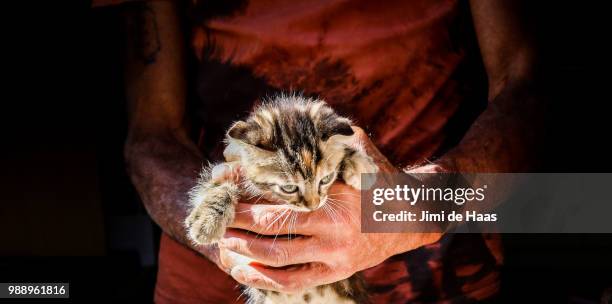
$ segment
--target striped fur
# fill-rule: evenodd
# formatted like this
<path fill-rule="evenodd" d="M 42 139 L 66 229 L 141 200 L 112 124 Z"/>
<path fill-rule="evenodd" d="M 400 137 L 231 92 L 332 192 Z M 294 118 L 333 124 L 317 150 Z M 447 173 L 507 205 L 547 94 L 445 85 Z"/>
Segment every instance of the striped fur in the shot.
<path fill-rule="evenodd" d="M 242 181 L 240 188 L 233 179 L 218 181 L 211 181 L 211 167 L 205 170 L 190 195 L 192 210 L 185 222 L 189 237 L 198 244 L 211 244 L 219 240 L 234 217 L 234 205 L 238 198 L 240 189 L 247 192 L 242 194 L 283 202 L 294 211 L 309 212 L 318 209 L 326 203 L 328 188 L 340 176 L 348 184 L 358 189 L 361 187 L 360 173 L 375 173 L 379 169 L 355 142 L 350 120 L 336 114 L 325 102 L 296 96 L 281 95 L 258 106 L 245 121 L 239 121 L 233 124 L 227 133 L 224 155 L 227 164 L 241 167 Z M 305 291 L 297 297 L 249 288 L 250 303 L 284 303 L 290 296 L 292 303 L 308 303 L 310 299 L 319 295 L 317 303 L 342 299 L 346 303 L 354 303 L 364 295 L 355 288 L 363 285 L 355 277 L 327 286 L 319 286 L 317 290 Z"/>

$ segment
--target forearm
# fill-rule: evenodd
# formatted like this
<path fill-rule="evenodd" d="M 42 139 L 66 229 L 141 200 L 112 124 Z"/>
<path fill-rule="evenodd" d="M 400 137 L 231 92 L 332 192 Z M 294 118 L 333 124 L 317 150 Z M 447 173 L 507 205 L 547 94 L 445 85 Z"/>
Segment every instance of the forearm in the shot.
<path fill-rule="evenodd" d="M 126 89 L 128 103 L 129 123 L 128 133 L 124 153 L 129 174 L 147 210 L 155 222 L 170 236 L 188 246 L 192 245 L 186 238 L 183 222 L 187 214 L 187 193 L 194 184 L 202 165 L 203 160 L 200 152 L 188 135 L 188 122 L 185 111 L 185 76 L 183 43 L 179 19 L 175 3 L 167 1 L 136 2 L 126 10 L 127 51 L 126 56 Z M 196 248 L 202 252 L 207 253 L 206 249 Z"/>
<path fill-rule="evenodd" d="M 154 137 L 142 137 L 133 134 L 128 140 L 125 150 L 126 163 L 130 177 L 146 209 L 155 222 L 167 233 L 175 239 L 185 244 L 190 244 L 187 239 L 183 224 L 188 212 L 188 200 L 187 193 L 194 185 L 202 164 L 202 159 L 195 146 L 186 139 L 179 139 L 172 135 L 165 137 L 158 136 Z"/>
<path fill-rule="evenodd" d="M 128 104 L 129 124 L 129 130 L 152 135 L 163 134 L 169 132 L 179 132 L 186 129 L 187 123 L 185 112 L 186 91 L 184 41 L 180 25 L 176 4 L 170 1 L 144 1 L 135 3 L 126 9 L 126 32 L 127 40 L 125 70 L 126 92 Z"/>
<path fill-rule="evenodd" d="M 543 97 L 534 90 L 535 86 L 533 82 L 520 80 L 510 80 L 489 103 L 487 108 L 472 125 L 460 143 L 453 149 L 440 158 L 439 162 L 453 171 L 481 173 L 490 172 L 529 172 L 536 169 L 539 149 L 539 143 L 544 135 L 544 106 Z"/>
<path fill-rule="evenodd" d="M 453 149 L 438 159 L 433 167 L 443 168 L 434 172 L 447 171 L 461 173 L 522 173 L 538 171 L 540 144 L 545 133 L 544 126 L 544 97 L 533 90 L 533 83 L 524 83 L 517 81 L 504 87 L 472 125 L 461 142 Z M 469 180 L 464 180 L 470 187 L 475 188 L 485 187 L 489 189 L 483 203 L 469 205 L 469 210 L 483 212 L 492 210 L 507 199 L 524 180 L 520 175 L 478 174 L 463 175 Z"/>
<path fill-rule="evenodd" d="M 455 171 L 464 172 L 528 172 L 536 169 L 539 147 L 544 131 L 543 127 L 544 115 L 544 99 L 538 91 L 538 50 L 526 21 L 529 15 L 521 1 L 470 1 L 470 5 L 484 66 L 487 72 L 489 91 L 489 103 L 487 108 L 476 120 L 458 145 L 438 161 Z"/>

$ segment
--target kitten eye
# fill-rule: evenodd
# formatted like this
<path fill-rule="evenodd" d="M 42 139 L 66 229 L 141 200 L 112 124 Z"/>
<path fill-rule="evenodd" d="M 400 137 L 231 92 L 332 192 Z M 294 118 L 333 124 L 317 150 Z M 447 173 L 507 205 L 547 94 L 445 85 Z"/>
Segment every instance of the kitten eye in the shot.
<path fill-rule="evenodd" d="M 331 174 L 330 174 L 324 177 L 320 180 L 320 185 L 324 185 L 329 183 L 331 182 L 333 177 L 333 173 Z"/>
<path fill-rule="evenodd" d="M 282 185 L 284 186 L 280 186 L 280 188 L 283 192 L 288 193 L 295 193 L 298 189 L 299 188 L 295 185 Z"/>

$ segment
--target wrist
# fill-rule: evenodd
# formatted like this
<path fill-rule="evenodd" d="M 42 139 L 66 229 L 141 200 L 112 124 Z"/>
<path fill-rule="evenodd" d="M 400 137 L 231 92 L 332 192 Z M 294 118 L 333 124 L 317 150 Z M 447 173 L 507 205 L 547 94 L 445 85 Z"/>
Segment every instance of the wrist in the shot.
<path fill-rule="evenodd" d="M 434 161 L 434 165 L 438 166 L 439 170 L 438 173 L 448 173 L 461 172 L 461 165 L 462 161 L 460 160 L 465 157 L 461 147 L 458 146 L 449 151 Z"/>
<path fill-rule="evenodd" d="M 175 137 L 159 136 L 144 136 L 136 136 L 132 135 L 127 141 L 125 147 L 125 158 L 129 176 L 146 210 L 155 223 L 171 238 L 184 245 L 207 256 L 214 257 L 211 250 L 196 247 L 188 238 L 185 230 L 184 223 L 189 208 L 188 199 L 188 192 L 194 185 L 202 165 L 202 159 L 191 150 L 189 146 L 178 141 Z"/>
<path fill-rule="evenodd" d="M 438 232 L 433 232 L 431 233 L 398 233 L 396 243 L 397 245 L 395 249 L 389 257 L 399 254 L 405 253 L 419 248 L 428 245 L 432 244 L 440 240 L 444 233 Z"/>

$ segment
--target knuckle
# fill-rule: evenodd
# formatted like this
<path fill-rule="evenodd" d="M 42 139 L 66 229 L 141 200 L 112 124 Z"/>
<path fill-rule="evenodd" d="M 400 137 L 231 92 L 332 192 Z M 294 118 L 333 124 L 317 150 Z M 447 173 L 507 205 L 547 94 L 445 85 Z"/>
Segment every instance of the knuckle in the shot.
<path fill-rule="evenodd" d="M 229 238 L 223 240 L 223 247 L 224 247 L 235 252 L 242 253 L 244 248 L 244 246 L 242 246 L 242 241 L 241 243 L 239 239 Z"/>
<path fill-rule="evenodd" d="M 331 259 L 331 260 L 340 261 L 344 263 L 350 261 L 353 257 L 353 255 L 349 253 L 357 247 L 355 245 L 349 242 L 343 241 L 345 242 L 339 242 L 334 245 L 328 253 Z"/>
<path fill-rule="evenodd" d="M 277 246 L 273 249 L 274 258 L 273 256 L 273 263 L 276 265 L 272 265 L 278 267 L 287 265 L 289 258 L 290 255 L 287 249 Z"/>
<path fill-rule="evenodd" d="M 240 282 L 246 285 L 262 289 L 271 290 L 275 290 L 277 289 L 271 281 L 267 280 L 262 277 L 254 275 L 255 276 L 248 276 L 243 278 L 243 282 Z"/>
<path fill-rule="evenodd" d="M 259 223 L 265 231 L 277 231 L 281 230 L 282 226 L 282 221 L 277 217 L 281 216 L 275 212 L 268 212 L 261 216 Z"/>
<path fill-rule="evenodd" d="M 299 212 L 296 219 L 296 224 L 305 229 L 313 228 L 316 224 L 316 219 L 314 219 L 319 217 L 318 215 L 312 212 L 311 212 L 304 214 L 299 214 Z M 327 220 L 329 218 L 327 217 L 322 217 L 323 220 Z"/>
<path fill-rule="evenodd" d="M 221 266 L 225 269 L 230 269 L 233 267 L 231 258 L 227 255 L 225 250 L 220 250 L 219 258 L 219 262 Z"/>
<path fill-rule="evenodd" d="M 353 130 L 355 135 L 360 138 L 367 137 L 367 135 L 365 131 L 360 127 L 357 126 L 353 126 Z"/>
<path fill-rule="evenodd" d="M 333 274 L 334 279 L 337 279 L 337 281 L 348 278 L 355 274 L 356 272 L 356 270 L 350 268 L 345 266 L 338 266 L 335 270 Z"/>
<path fill-rule="evenodd" d="M 344 251 L 345 249 L 350 248 L 350 245 L 345 241 L 340 241 L 335 244 L 333 250 L 336 253 L 340 253 Z"/>
<path fill-rule="evenodd" d="M 253 287 L 259 288 L 263 287 L 261 283 L 260 284 L 260 279 L 242 274 L 238 275 L 233 276 L 234 279 L 241 284 Z"/>
<path fill-rule="evenodd" d="M 282 285 L 281 290 L 282 288 L 281 292 L 289 294 L 294 294 L 299 292 L 302 290 L 302 286 L 301 282 L 295 281 L 289 281 Z"/>

